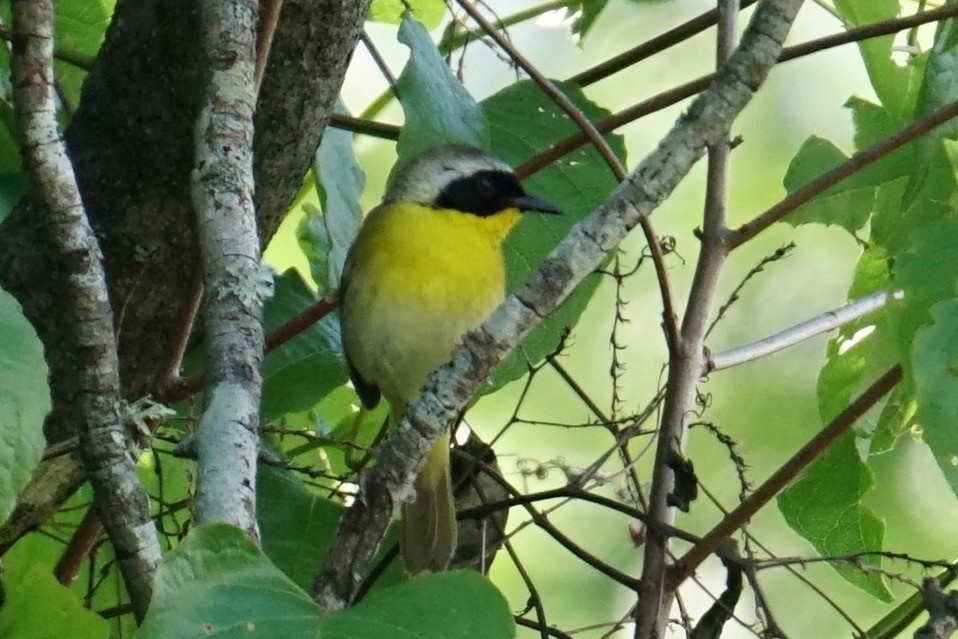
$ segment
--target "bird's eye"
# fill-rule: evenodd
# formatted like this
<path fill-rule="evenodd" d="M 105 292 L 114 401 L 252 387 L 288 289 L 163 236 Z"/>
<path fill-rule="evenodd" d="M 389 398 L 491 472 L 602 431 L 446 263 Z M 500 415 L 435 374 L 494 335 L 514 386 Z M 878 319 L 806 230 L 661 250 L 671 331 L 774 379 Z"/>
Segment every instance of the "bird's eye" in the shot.
<path fill-rule="evenodd" d="M 491 178 L 484 176 L 478 178 L 477 185 L 477 189 L 480 196 L 490 198 L 495 195 L 495 186 Z"/>

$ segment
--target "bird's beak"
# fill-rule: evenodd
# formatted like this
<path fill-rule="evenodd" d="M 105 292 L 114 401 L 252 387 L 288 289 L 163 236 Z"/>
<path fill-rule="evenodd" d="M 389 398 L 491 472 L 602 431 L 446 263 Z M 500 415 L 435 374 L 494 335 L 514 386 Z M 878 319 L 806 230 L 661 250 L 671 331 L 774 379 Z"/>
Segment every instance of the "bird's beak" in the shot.
<path fill-rule="evenodd" d="M 557 206 L 544 199 L 527 194 L 512 197 L 506 200 L 506 203 L 523 211 L 538 211 L 553 214 L 560 214 L 563 212 Z"/>

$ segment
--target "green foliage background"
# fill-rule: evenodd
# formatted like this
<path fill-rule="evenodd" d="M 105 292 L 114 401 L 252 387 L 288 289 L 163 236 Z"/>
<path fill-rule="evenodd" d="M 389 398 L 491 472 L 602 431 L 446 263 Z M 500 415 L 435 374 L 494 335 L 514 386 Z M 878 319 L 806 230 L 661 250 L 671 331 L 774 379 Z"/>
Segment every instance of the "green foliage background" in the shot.
<path fill-rule="evenodd" d="M 946 127 L 834 188 L 733 255 L 721 280 L 721 300 L 760 259 L 791 240 L 798 246 L 751 281 L 708 341 L 714 351 L 751 341 L 859 296 L 892 285 L 906 290 L 906 302 L 773 357 L 711 376 L 703 386 L 706 418 L 736 440 L 757 484 L 894 362 L 903 361 L 907 380 L 882 410 L 875 410 L 753 521 L 751 532 L 779 555 L 839 554 L 882 547 L 945 560 L 958 555 L 956 399 L 958 245 L 955 129 Z M 958 96 L 958 53 L 953 22 L 921 29 L 917 39 L 928 52 L 913 59 L 892 49 L 906 34 L 830 51 L 778 67 L 732 131 L 744 140 L 732 155 L 731 224 L 745 221 L 844 159 Z M 141 475 L 152 497 L 181 507 L 163 514 L 168 553 L 149 620 L 137 636 L 303 636 L 318 623 L 319 612 L 305 594 L 341 510 L 311 483 L 276 467 L 260 469 L 262 553 L 224 527 L 200 528 L 185 538 L 188 463 L 167 454 L 183 423 L 176 420 L 160 432 L 156 451 L 141 459 Z M 398 149 L 400 159 L 438 138 L 472 142 L 515 164 L 576 129 L 545 98 L 480 43 L 452 56 L 453 70 L 462 65 L 467 92 L 450 89 L 455 78 L 431 43 L 440 35 L 409 21 L 397 29 L 402 3 L 377 0 L 368 29 L 395 71 L 414 52 L 400 79 L 404 104 L 388 103 L 375 117 L 410 126 Z M 358 221 L 357 194 L 365 210 L 378 203 L 398 148 L 391 143 L 331 131 L 318 154 L 314 173 L 266 255 L 280 274 L 266 323 L 274 328 L 336 285 L 345 249 Z M 510 615 L 524 608 L 529 593 L 504 555 L 492 567 L 492 584 L 469 572 L 407 582 L 395 569 L 361 607 L 323 620 L 323 637 L 407 636 L 500 637 L 511 633 Z M 345 383 L 336 319 L 331 316 L 266 358 L 262 417 L 271 426 L 312 431 L 313 444 L 267 434 L 270 450 L 331 476 L 348 471 L 352 454 L 323 438 L 340 439 L 353 428 L 355 399 Z M 712 6 L 705 0 L 660 2 L 566 2 L 584 13 L 552 12 L 511 30 L 516 45 L 550 77 L 565 78 Z M 612 442 L 603 429 L 565 429 L 546 424 L 587 422 L 594 418 L 568 385 L 548 371 L 533 382 L 520 417 L 495 447 L 508 479 L 531 491 L 565 485 L 560 467 L 585 468 Z M 0 614 L 0 635 L 17 639 L 64 635 L 95 638 L 131 634 L 129 616 L 108 624 L 79 608 L 89 583 L 65 589 L 46 577 L 62 546 L 47 537 L 29 535 L 5 557 L 8 603 Z M 622 616 L 634 595 L 595 574 L 533 526 L 513 540 L 540 591 L 550 623 L 567 630 Z M 612 280 L 596 275 L 526 343 L 525 356 L 536 362 L 557 347 L 563 328 L 578 322 L 562 361 L 585 392 L 604 407 L 612 400 L 609 339 L 616 292 Z M 527 218 L 507 245 L 511 286 L 516 286 L 574 223 L 601 201 L 615 183 L 594 151 L 584 149 L 530 179 L 528 188 L 565 206 L 565 218 Z M 622 411 L 634 412 L 655 394 L 666 355 L 660 327 L 661 304 L 648 262 L 620 290 L 629 322 L 617 329 L 627 367 L 619 384 Z M 705 34 L 590 87 L 559 86 L 592 118 L 601 117 L 711 70 L 713 36 Z M 812 565 L 802 571 L 865 629 L 910 593 L 906 586 L 854 568 Z M 557 526 L 600 558 L 632 575 L 641 562 L 621 515 L 574 502 L 550 515 Z M 701 224 L 704 166 L 700 165 L 653 219 L 659 234 L 676 238 L 676 252 L 667 257 L 674 290 L 684 300 L 699 245 L 691 230 Z M 780 624 L 793 636 L 847 636 L 850 630 L 837 613 L 797 579 L 781 569 L 761 574 Z M 793 30 L 793 42 L 880 19 L 916 8 L 904 0 L 835 0 L 836 17 L 810 2 Z M 17 401 L 31 418 L 5 431 L 19 437 L 0 483 L 0 515 L 40 454 L 40 443 L 29 438 L 47 407 L 42 382 L 29 401 L 0 394 L 0 420 Z M 469 424 L 488 440 L 509 420 L 523 390 L 524 360 L 516 355 L 501 368 L 469 416 Z M 740 486 L 726 449 L 703 429 L 693 429 L 688 449 L 702 483 L 728 508 L 737 502 Z M 92 56 L 99 44 L 113 3 L 63 0 L 58 5 L 61 46 Z M 657 142 L 682 109 L 682 104 L 642 119 L 608 138 L 614 150 L 633 167 Z M 17 357 L 0 372 L 0 392 L 19 361 L 43 378 L 37 343 L 12 300 L 0 291 L 0 337 L 16 332 L 24 354 L 0 345 L 0 359 Z M 360 48 L 343 92 L 343 110 L 361 113 L 384 89 L 371 60 Z M 23 189 L 8 105 L 0 105 L 0 202 L 12 203 Z M 87 605 L 97 611 L 114 605 L 124 597 L 106 548 L 88 568 L 105 581 Z M 84 488 L 46 531 L 68 537 L 91 496 Z M 677 525 L 705 531 L 722 513 L 701 497 Z M 417 19 L 436 30 L 446 10 L 441 0 L 413 2 Z M 718 593 L 726 576 L 716 560 L 700 569 L 701 584 Z M 689 613 L 697 618 L 712 601 L 696 585 L 684 591 Z M 75 104 L 84 74 L 63 66 L 64 89 Z M 627 267 L 641 256 L 645 240 L 637 234 L 625 243 L 621 259 Z M 371 443 L 382 417 L 380 412 L 358 423 L 358 442 Z M 649 471 L 645 437 L 634 443 L 641 477 Z M 736 611 L 746 622 L 755 619 L 752 603 L 745 596 Z M 491 4 L 505 14 L 534 3 L 500 2 Z M 733 620 L 724 637 L 750 635 Z M 453 115 L 436 127 L 429 108 Z M 604 627 L 575 635 L 599 638 Z"/>

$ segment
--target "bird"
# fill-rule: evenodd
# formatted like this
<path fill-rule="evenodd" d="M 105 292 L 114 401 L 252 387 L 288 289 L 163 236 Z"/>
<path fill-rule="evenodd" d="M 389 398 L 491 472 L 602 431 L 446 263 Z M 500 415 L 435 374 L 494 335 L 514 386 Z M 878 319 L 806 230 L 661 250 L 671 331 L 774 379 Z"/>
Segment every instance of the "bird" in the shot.
<path fill-rule="evenodd" d="M 443 144 L 426 150 L 408 159 L 392 173 L 381 204 L 372 209 L 365 218 L 348 253 L 340 286 L 340 315 L 343 343 L 350 380 L 365 409 L 373 409 L 383 397 L 389 405 L 392 424 L 397 424 L 409 403 L 416 399 L 431 372 L 451 360 L 453 352 L 465 334 L 477 328 L 504 301 L 506 276 L 503 242 L 526 211 L 559 214 L 560 209 L 548 201 L 527 193 L 510 166 L 480 149 L 460 144 Z M 414 482 L 413 493 L 401 507 L 400 550 L 408 574 L 445 571 L 456 549 L 457 524 L 450 477 L 449 432 L 436 442 Z"/>

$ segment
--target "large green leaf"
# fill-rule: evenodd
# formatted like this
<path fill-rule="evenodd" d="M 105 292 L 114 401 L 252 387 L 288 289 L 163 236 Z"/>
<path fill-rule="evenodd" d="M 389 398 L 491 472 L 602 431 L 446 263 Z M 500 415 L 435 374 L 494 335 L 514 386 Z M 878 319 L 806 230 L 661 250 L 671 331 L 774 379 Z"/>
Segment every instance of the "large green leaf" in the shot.
<path fill-rule="evenodd" d="M 58 583 L 47 566 L 36 564 L 16 579 L 4 580 L 5 599 L 0 610 L 0 637 L 7 639 L 61 639 L 67 637 L 71 639 L 105 639 L 110 636 L 109 623 L 94 612 L 83 607 L 81 601 L 67 588 Z"/>
<path fill-rule="evenodd" d="M 344 509 L 342 505 L 310 491 L 292 472 L 260 464 L 257 482 L 257 519 L 260 527 L 263 551 L 287 576 L 304 589 L 309 588 L 329 545 Z"/>
<path fill-rule="evenodd" d="M 303 639 L 315 637 L 321 611 L 308 595 L 287 577 L 237 528 L 224 524 L 207 524 L 193 529 L 182 543 L 165 556 L 156 574 L 153 598 L 147 615 L 137 635 L 138 639 L 242 638 L 247 639 Z"/>
<path fill-rule="evenodd" d="M 936 304 L 931 310 L 933 324 L 919 330 L 915 337 L 912 355 L 912 368 L 918 406 L 917 419 L 922 428 L 922 433 L 952 490 L 958 495 L 958 399 L 958 300 L 953 298 Z"/>
<path fill-rule="evenodd" d="M 339 324 L 334 314 L 330 314 L 269 354 L 264 360 L 261 414 L 263 421 L 271 421 L 286 413 L 298 412 L 311 408 L 333 389 L 344 384 L 347 378 L 340 340 Z M 305 283 L 297 271 L 291 269 L 276 279 L 274 296 L 266 305 L 264 312 L 266 329 L 270 332 L 306 309 L 318 299 Z"/>
<path fill-rule="evenodd" d="M 367 639 L 372 638 L 409 639 L 510 639 L 515 636 L 515 625 L 508 604 L 499 591 L 484 577 L 473 571 L 453 571 L 445 573 L 422 576 L 401 585 L 371 594 L 358 605 L 328 617 L 321 628 L 322 639 Z"/>
<path fill-rule="evenodd" d="M 871 471 L 861 462 L 871 453 L 886 450 L 894 440 L 884 431 L 878 433 L 874 415 L 871 411 L 856 422 L 855 432 L 847 435 L 808 468 L 801 478 L 781 494 L 779 506 L 790 526 L 809 541 L 822 555 L 882 549 L 883 526 L 871 511 L 862 505 L 862 499 L 872 486 Z M 837 336 L 828 342 L 826 364 L 821 370 L 818 381 L 818 399 L 822 423 L 829 423 L 878 377 L 897 362 L 898 352 L 884 312 L 880 311 L 841 327 Z M 888 287 L 887 255 L 879 248 L 872 248 L 862 253 L 848 297 L 854 298 Z M 840 574 L 853 583 L 882 598 L 889 594 L 882 580 L 845 566 L 835 565 Z M 833 481 L 836 487 L 826 489 Z"/>
<path fill-rule="evenodd" d="M 404 127 L 397 144 L 397 166 L 426 149 L 440 144 L 456 142 L 480 148 L 488 148 L 488 138 L 484 113 L 452 72 L 430 36 L 420 23 L 407 13 L 404 17 L 398 33 L 399 40 L 410 48 L 410 58 L 399 79 L 397 89 L 405 117 Z"/>
<path fill-rule="evenodd" d="M 48 370 L 43 355 L 43 347 L 33 328 L 24 316 L 20 306 L 12 296 L 0 289 L 0 522 L 4 522 L 11 513 L 20 489 L 25 485 L 42 455 L 45 444 L 42 428 L 43 422 L 51 407 L 50 395 L 47 378 Z"/>
<path fill-rule="evenodd" d="M 930 310 L 936 303 L 955 297 L 955 282 L 958 277 L 958 219 L 951 217 L 943 220 L 927 222 L 917 227 L 911 235 L 906 248 L 895 256 L 893 272 L 895 286 L 904 290 L 906 299 L 891 310 L 903 362 L 908 370 L 914 336 L 917 330 L 931 321 Z"/>
<path fill-rule="evenodd" d="M 527 214 L 505 243 L 508 272 L 508 287 L 510 291 L 521 285 L 548 254 L 566 235 L 573 225 L 593 211 L 616 185 L 616 180 L 596 150 L 590 146 L 576 151 L 529 178 L 524 185 L 530 192 L 560 204 L 564 215 Z M 493 152 L 496 156 L 513 165 L 525 160 L 579 129 L 532 81 L 522 81 L 506 88 L 482 102 L 488 118 Z M 555 350 L 565 329 L 574 326 L 599 283 L 598 275 L 587 279 L 563 305 L 536 328 L 523 343 L 524 355 L 534 362 Z M 527 371 L 522 354 L 515 353 L 498 367 L 487 390 L 492 390 L 520 377 Z M 605 117 L 609 112 L 590 101 L 578 87 L 558 82 L 559 89 L 593 121 Z M 625 148 L 622 136 L 610 135 L 606 138 L 619 158 L 625 163 Z"/>
<path fill-rule="evenodd" d="M 404 13 L 408 7 L 419 21 L 423 23 L 426 27 L 432 29 L 439 25 L 447 10 L 447 3 L 443 0 L 373 0 L 369 13 L 369 20 L 393 24 L 400 24 Z"/>
<path fill-rule="evenodd" d="M 840 438 L 805 470 L 802 475 L 778 496 L 778 506 L 789 526 L 810 542 L 820 554 L 828 556 L 850 554 L 881 549 L 885 524 L 861 503 L 863 496 L 872 488 L 874 481 L 871 470 L 861 462 L 856 451 L 854 434 L 848 433 Z M 892 597 L 883 577 L 874 572 L 865 572 L 844 564 L 833 565 L 847 580 L 883 601 L 891 601 Z"/>

